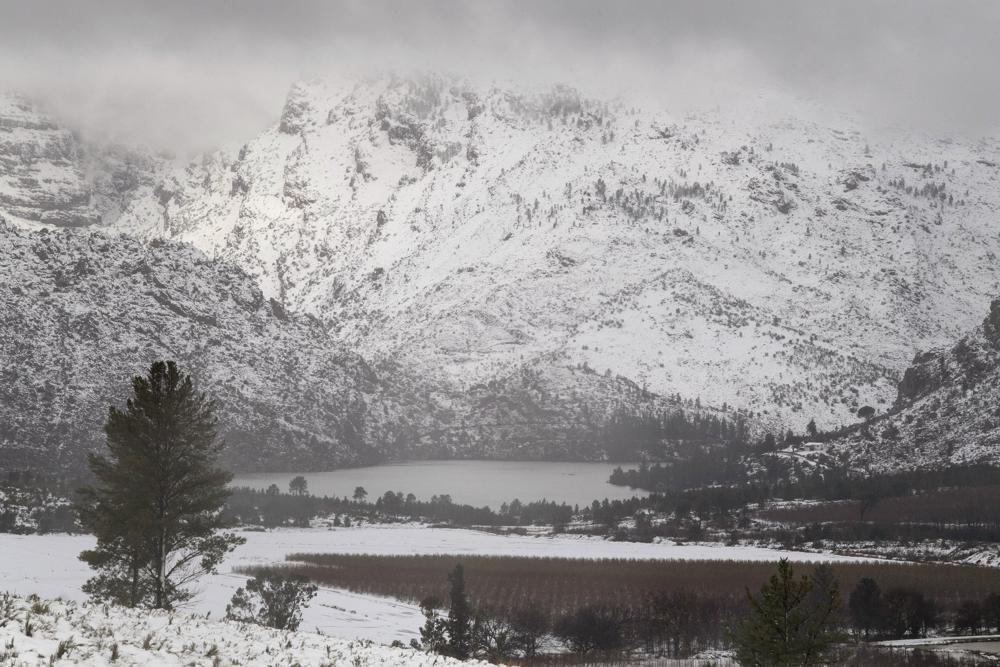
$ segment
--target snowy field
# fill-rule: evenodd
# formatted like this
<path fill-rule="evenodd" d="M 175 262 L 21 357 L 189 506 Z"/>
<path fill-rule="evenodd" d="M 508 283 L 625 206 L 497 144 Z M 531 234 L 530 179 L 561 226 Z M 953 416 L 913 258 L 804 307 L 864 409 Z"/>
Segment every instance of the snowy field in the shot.
<path fill-rule="evenodd" d="M 418 554 L 497 555 L 575 558 L 691 559 L 774 561 L 784 557 L 794 561 L 855 561 L 861 558 L 780 551 L 754 547 L 682 546 L 668 543 L 650 544 L 607 541 L 599 538 L 568 536 L 503 536 L 469 530 L 433 528 L 414 525 L 377 525 L 343 529 L 280 529 L 266 532 L 242 531 L 248 542 L 229 556 L 217 574 L 199 581 L 198 594 L 187 610 L 217 618 L 223 616 L 227 602 L 247 577 L 232 573 L 234 567 L 282 562 L 286 554 L 298 552 L 393 555 Z M 73 535 L 20 535 L 0 534 L 0 589 L 24 595 L 35 593 L 44 598 L 86 599 L 79 587 L 91 575 L 86 565 L 77 559 L 77 554 L 93 545 L 92 537 Z M 368 639 L 382 643 L 416 638 L 423 619 L 418 607 L 389 598 L 357 594 L 339 589 L 322 588 L 306 612 L 301 628 L 347 639 Z"/>

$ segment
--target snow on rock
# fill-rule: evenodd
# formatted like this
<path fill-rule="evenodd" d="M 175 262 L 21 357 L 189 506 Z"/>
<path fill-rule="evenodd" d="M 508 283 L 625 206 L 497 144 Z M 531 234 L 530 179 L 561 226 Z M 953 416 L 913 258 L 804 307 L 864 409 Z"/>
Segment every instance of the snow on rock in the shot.
<path fill-rule="evenodd" d="M 589 99 L 567 86 L 533 88 L 477 84 L 438 75 L 295 84 L 276 124 L 232 153 L 216 152 L 175 168 L 130 166 L 113 207 L 88 203 L 101 215 L 80 218 L 139 238 L 180 240 L 243 269 L 282 312 L 312 315 L 332 340 L 398 377 L 397 396 L 421 396 L 446 417 L 447 429 L 413 417 L 404 437 L 393 439 L 442 455 L 541 458 L 597 458 L 586 437 L 612 411 L 663 408 L 656 398 L 680 395 L 726 411 L 753 412 L 753 427 L 801 429 L 811 417 L 822 430 L 855 421 L 858 407 L 889 408 L 906 366 L 917 351 L 944 345 L 974 326 L 1000 287 L 1000 239 L 994 227 L 1000 204 L 1000 142 L 931 137 L 872 126 L 859 118 L 776 93 L 743 97 L 720 109 L 683 115 L 630 101 Z M 72 168 L 86 175 L 121 172 L 73 157 L 37 160 L 61 131 L 20 101 L 0 109 L 0 211 L 18 226 L 44 225 L 44 200 L 87 190 L 80 181 L 30 171 Z M 316 430 L 281 429 L 298 450 Z"/>
<path fill-rule="evenodd" d="M 100 145 L 84 141 L 76 134 L 49 117 L 32 102 L 22 97 L 0 93 L 0 211 L 24 224 L 78 227 L 113 222 L 142 188 L 150 189 L 164 161 L 147 154 L 119 146 Z"/>
<path fill-rule="evenodd" d="M 462 387 L 484 384 L 526 368 L 548 375 L 554 367 L 581 366 L 629 378 L 649 390 L 753 411 L 800 428 L 813 416 L 821 429 L 853 421 L 857 406 L 890 404 L 901 372 L 916 350 L 943 343 L 969 327 L 1000 286 L 1000 240 L 992 226 L 1000 206 L 1000 148 L 995 141 L 969 142 L 870 129 L 861 120 L 780 95 L 747 98 L 716 111 L 683 116 L 622 101 L 590 100 L 566 86 L 537 89 L 477 85 L 436 75 L 406 78 L 389 76 L 352 83 L 301 83 L 293 87 L 279 122 L 233 155 L 213 154 L 166 177 L 156 201 L 136 201 L 115 224 L 125 232 L 182 239 L 238 263 L 257 278 L 265 292 L 329 323 L 331 334 L 373 361 L 393 360 Z"/>
<path fill-rule="evenodd" d="M 997 463 L 1000 459 L 1000 317 L 1000 297 L 992 301 L 979 325 L 954 342 L 917 355 L 903 376 L 894 405 L 887 413 L 872 419 L 865 430 L 825 445 L 825 451 L 840 460 L 869 471 L 880 471 L 978 463 Z"/>
<path fill-rule="evenodd" d="M 347 667 L 368 666 L 414 667 L 488 664 L 477 661 L 463 662 L 406 648 L 392 648 L 363 640 L 349 641 L 306 632 L 279 631 L 254 625 L 210 620 L 205 618 L 159 611 L 133 610 L 112 606 L 39 599 L 7 598 L 10 608 L 4 608 L 4 599 L 0 595 L 0 664 L 16 667 L 42 665 L 84 665 L 91 667 L 118 665 L 137 665 L 162 667 L 195 665 L 213 667 L 236 665 L 313 666 Z"/>

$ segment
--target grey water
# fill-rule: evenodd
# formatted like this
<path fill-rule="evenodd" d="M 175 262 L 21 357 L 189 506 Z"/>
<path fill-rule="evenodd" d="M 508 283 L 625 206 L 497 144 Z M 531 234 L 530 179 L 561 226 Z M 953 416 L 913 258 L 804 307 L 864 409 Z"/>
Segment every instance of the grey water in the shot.
<path fill-rule="evenodd" d="M 608 484 L 608 478 L 615 467 L 633 467 L 628 464 L 496 461 L 464 460 L 460 461 L 420 461 L 318 472 L 259 473 L 236 475 L 232 485 L 262 489 L 274 484 L 286 492 L 290 480 L 299 474 L 306 478 L 310 494 L 321 496 L 351 497 L 357 485 L 365 488 L 370 502 L 389 491 L 415 494 L 418 500 L 430 500 L 433 495 L 450 495 L 453 503 L 499 508 L 502 503 L 517 499 L 523 503 L 546 500 L 573 505 L 588 505 L 594 500 L 626 499 L 638 495 L 646 495 L 644 491 Z"/>

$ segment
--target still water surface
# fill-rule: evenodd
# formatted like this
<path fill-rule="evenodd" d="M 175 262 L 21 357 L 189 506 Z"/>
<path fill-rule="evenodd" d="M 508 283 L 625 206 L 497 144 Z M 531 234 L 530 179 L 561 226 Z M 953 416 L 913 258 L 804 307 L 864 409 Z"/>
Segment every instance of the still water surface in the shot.
<path fill-rule="evenodd" d="M 622 464 L 600 463 L 516 462 L 504 461 L 419 461 L 321 472 L 241 474 L 235 477 L 233 485 L 264 489 L 273 483 L 286 492 L 289 481 L 299 473 L 306 478 L 310 494 L 352 497 L 355 487 L 362 486 L 368 493 L 368 499 L 373 500 L 387 491 L 413 493 L 419 500 L 428 500 L 435 495 L 449 494 L 455 503 L 495 508 L 516 498 L 523 502 L 546 500 L 582 505 L 589 504 L 595 499 L 623 499 L 645 494 L 641 491 L 609 484 L 607 480 L 613 469 Z"/>

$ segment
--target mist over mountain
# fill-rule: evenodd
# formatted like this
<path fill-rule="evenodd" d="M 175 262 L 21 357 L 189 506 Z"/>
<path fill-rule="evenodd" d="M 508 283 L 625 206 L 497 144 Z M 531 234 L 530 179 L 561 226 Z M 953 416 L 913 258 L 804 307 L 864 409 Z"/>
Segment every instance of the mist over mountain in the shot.
<path fill-rule="evenodd" d="M 830 108 L 859 110 L 868 125 L 921 128 L 936 135 L 977 137 L 996 133 L 1000 96 L 992 68 L 998 57 L 995 30 L 1000 8 L 985 2 L 942 3 L 929 0 L 847 0 L 831 5 L 782 0 L 674 2 L 635 0 L 624 8 L 599 0 L 549 0 L 527 4 L 511 0 L 483 3 L 443 0 L 416 3 L 399 0 L 291 0 L 280 5 L 264 0 L 244 0 L 237 12 L 227 3 L 109 0 L 85 5 L 69 0 L 3 0 L 0 30 L 0 90 L 18 90 L 44 101 L 76 129 L 131 145 L 141 144 L 188 158 L 210 149 L 237 146 L 272 124 L 291 81 L 336 76 L 351 79 L 384 69 L 445 71 L 472 78 L 481 86 L 500 79 L 517 85 L 567 82 L 593 97 L 608 98 L 627 92 L 650 104 L 681 112 L 729 104 L 761 90 L 783 90 Z"/>

